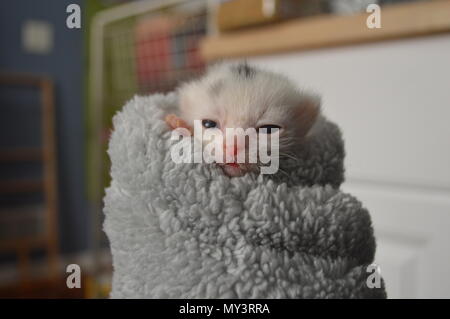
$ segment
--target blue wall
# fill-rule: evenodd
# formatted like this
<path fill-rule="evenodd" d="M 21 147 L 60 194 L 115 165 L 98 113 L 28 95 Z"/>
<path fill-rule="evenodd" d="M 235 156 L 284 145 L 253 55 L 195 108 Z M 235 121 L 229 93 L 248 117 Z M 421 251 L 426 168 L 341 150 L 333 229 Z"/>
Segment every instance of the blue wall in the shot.
<path fill-rule="evenodd" d="M 55 81 L 57 113 L 56 117 L 57 131 L 58 163 L 60 203 L 59 215 L 61 248 L 65 252 L 77 251 L 87 247 L 90 239 L 90 222 L 85 192 L 85 174 L 84 165 L 85 157 L 83 87 L 83 38 L 82 29 L 67 29 L 66 24 L 66 8 L 69 3 L 77 3 L 81 5 L 82 0 L 1 0 L 0 5 L 0 71 L 9 71 L 32 72 L 49 75 Z M 48 55 L 37 55 L 24 52 L 21 46 L 21 24 L 28 19 L 44 20 L 52 24 L 54 29 L 54 46 L 52 52 Z"/>

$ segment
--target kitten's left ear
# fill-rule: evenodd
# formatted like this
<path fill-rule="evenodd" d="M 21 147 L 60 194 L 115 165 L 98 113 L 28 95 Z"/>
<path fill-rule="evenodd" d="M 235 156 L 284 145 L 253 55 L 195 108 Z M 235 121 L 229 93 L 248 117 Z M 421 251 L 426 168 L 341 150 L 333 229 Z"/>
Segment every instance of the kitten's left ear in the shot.
<path fill-rule="evenodd" d="M 312 127 L 315 123 L 320 113 L 321 104 L 321 100 L 319 96 L 311 95 L 305 95 L 299 103 L 295 111 L 295 117 L 298 127 L 297 125 L 299 135 L 302 137 L 306 136 Z"/>

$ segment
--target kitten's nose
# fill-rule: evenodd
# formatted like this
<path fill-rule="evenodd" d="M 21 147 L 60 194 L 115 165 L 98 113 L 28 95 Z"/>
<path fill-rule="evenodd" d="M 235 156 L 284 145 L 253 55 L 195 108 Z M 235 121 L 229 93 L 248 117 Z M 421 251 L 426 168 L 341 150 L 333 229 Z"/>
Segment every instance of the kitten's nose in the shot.
<path fill-rule="evenodd" d="M 236 157 L 238 153 L 238 148 L 236 144 L 235 143 L 232 145 L 225 145 L 224 153 L 227 155 L 226 160 L 228 162 L 230 161 L 227 159 L 231 159 L 231 162 L 235 162 L 237 159 Z"/>

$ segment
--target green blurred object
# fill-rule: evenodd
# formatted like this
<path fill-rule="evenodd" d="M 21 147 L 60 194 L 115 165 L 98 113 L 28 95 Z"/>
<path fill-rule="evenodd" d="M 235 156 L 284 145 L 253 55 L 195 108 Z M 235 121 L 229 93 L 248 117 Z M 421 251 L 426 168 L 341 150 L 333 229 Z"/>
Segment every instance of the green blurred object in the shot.
<path fill-rule="evenodd" d="M 94 15 L 103 10 L 113 6 L 108 0 L 107 2 L 100 0 L 84 0 L 83 21 L 84 40 L 85 82 L 84 92 L 85 108 L 86 138 L 86 155 L 85 159 L 86 175 L 87 186 L 86 184 L 87 195 L 90 200 L 94 200 L 96 192 L 95 185 L 97 185 L 93 179 L 96 178 L 95 169 L 95 161 L 93 161 L 94 156 L 93 151 L 97 142 L 95 134 L 95 125 L 94 120 L 91 116 L 92 112 L 90 111 L 94 106 L 90 103 L 92 93 L 90 89 L 92 87 L 91 82 L 92 80 L 89 75 L 90 65 L 89 53 L 90 49 L 91 23 Z"/>
<path fill-rule="evenodd" d="M 107 98 L 102 106 L 104 123 L 102 123 L 103 129 L 102 145 L 98 145 L 97 124 L 91 116 L 91 110 L 97 106 L 91 105 L 91 94 L 92 80 L 89 75 L 90 64 L 89 57 L 91 29 L 92 17 L 101 11 L 115 6 L 122 3 L 116 1 L 94 0 L 85 0 L 85 23 L 84 27 L 85 35 L 85 51 L 86 71 L 85 90 L 87 134 L 86 166 L 88 198 L 92 201 L 99 201 L 104 194 L 98 191 L 98 177 L 96 157 L 94 153 L 98 151 L 98 147 L 102 148 L 103 159 L 105 171 L 103 175 L 103 181 L 102 185 L 108 185 L 110 180 L 108 172 L 109 168 L 109 160 L 106 151 L 112 117 L 121 106 L 138 91 L 135 76 L 135 71 L 133 45 L 133 39 L 127 31 L 134 25 L 134 19 L 132 18 L 120 21 L 109 26 L 105 30 L 105 50 L 108 54 L 105 58 L 105 65 L 103 78 L 106 79 L 105 89 L 108 93 Z M 113 61 L 123 61 L 123 63 L 118 64 Z"/>

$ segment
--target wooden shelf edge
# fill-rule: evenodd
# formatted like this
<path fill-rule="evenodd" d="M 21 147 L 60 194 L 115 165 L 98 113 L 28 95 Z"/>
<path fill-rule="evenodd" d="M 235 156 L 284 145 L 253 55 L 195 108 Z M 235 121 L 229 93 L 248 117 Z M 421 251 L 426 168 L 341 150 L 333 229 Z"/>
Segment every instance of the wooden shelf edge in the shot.
<path fill-rule="evenodd" d="M 309 18 L 299 19 L 251 30 L 220 35 L 203 39 L 200 47 L 202 56 L 208 61 L 236 57 L 262 55 L 293 51 L 299 51 L 336 46 L 371 42 L 439 33 L 450 32 L 450 0 L 431 0 L 427 1 L 386 6 L 381 8 L 381 29 L 370 29 L 366 27 L 366 21 L 369 14 L 365 13 L 348 16 L 324 15 Z"/>
<path fill-rule="evenodd" d="M 4 252 L 5 251 L 10 251 L 19 248 L 27 247 L 28 248 L 37 248 L 45 246 L 48 240 L 47 236 L 45 234 L 43 235 L 39 235 L 27 237 L 22 237 L 15 239 L 8 240 L 10 239 L 8 239 L 0 241 L 0 251 Z"/>
<path fill-rule="evenodd" d="M 44 188 L 44 180 L 32 180 L 34 179 L 27 180 L 4 180 L 0 181 L 0 194 L 4 194 L 27 193 L 32 193 L 41 192 Z"/>
<path fill-rule="evenodd" d="M 2 71 L 0 74 L 0 85 L 23 86 L 32 86 L 39 87 L 43 85 L 43 83 L 50 81 L 49 77 L 45 75 L 39 75 L 27 73 L 8 72 Z"/>
<path fill-rule="evenodd" d="M 13 149 L 0 150 L 0 163 L 15 162 L 40 161 L 42 161 L 43 157 L 43 152 L 42 148 L 11 148 Z"/>

